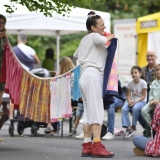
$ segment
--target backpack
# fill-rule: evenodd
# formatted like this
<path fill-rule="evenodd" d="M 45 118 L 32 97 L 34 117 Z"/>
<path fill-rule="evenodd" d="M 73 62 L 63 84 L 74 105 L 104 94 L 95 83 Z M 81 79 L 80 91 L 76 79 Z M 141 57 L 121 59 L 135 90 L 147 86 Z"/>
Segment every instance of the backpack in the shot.
<path fill-rule="evenodd" d="M 104 137 L 107 132 L 107 122 L 105 121 L 104 120 L 101 128 L 101 134 L 100 136 L 102 139 L 103 135 Z"/>

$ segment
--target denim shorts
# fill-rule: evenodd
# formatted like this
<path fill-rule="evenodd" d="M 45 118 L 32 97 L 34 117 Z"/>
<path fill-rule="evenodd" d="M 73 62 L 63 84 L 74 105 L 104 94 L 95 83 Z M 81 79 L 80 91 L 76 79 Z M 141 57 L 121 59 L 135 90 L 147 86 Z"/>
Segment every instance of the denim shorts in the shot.
<path fill-rule="evenodd" d="M 84 108 L 83 103 L 78 103 L 78 106 L 76 112 L 76 117 L 82 117 L 83 111 L 84 113 Z"/>

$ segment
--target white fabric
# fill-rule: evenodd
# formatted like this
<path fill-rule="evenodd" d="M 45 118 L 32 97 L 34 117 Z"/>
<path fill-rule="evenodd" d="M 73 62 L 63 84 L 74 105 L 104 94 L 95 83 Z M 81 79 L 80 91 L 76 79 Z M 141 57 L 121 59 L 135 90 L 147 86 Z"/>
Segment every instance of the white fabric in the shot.
<path fill-rule="evenodd" d="M 102 125 L 104 116 L 104 109 L 102 95 L 102 89 L 103 77 L 97 69 L 93 67 L 87 67 L 81 76 L 79 81 L 80 87 L 81 92 L 83 101 L 84 109 L 84 124 L 90 124 L 88 125 L 94 124 L 98 124 Z"/>
<path fill-rule="evenodd" d="M 29 58 L 32 59 L 34 59 L 33 55 L 37 54 L 36 53 L 34 49 L 29 46 L 28 46 L 24 44 L 20 43 L 21 44 L 18 44 L 19 49 Z"/>
<path fill-rule="evenodd" d="M 75 52 L 73 56 L 78 59 L 79 62 L 81 67 L 81 75 L 87 66 L 92 66 L 97 68 L 102 73 L 103 73 L 105 65 L 107 55 L 107 51 L 105 47 L 106 41 L 107 43 L 107 38 L 103 36 L 102 36 L 98 33 L 91 33 L 87 35 L 81 40 L 81 41 L 78 48 Z"/>
<path fill-rule="evenodd" d="M 139 99 L 142 95 L 142 91 L 144 88 L 147 89 L 147 85 L 146 81 L 145 81 L 142 79 L 140 79 L 139 83 L 136 84 L 133 79 L 130 83 L 129 83 L 127 88 L 131 90 L 131 97 L 133 102 L 134 102 Z M 146 96 L 144 100 L 142 101 L 146 102 L 147 98 L 147 93 Z"/>
<path fill-rule="evenodd" d="M 152 32 L 148 33 L 148 49 L 147 50 L 155 51 L 155 52 L 157 56 L 157 63 L 160 63 L 160 32 Z"/>
<path fill-rule="evenodd" d="M 59 78 L 56 80 L 53 79 L 51 87 L 51 95 L 50 112 L 51 122 L 55 122 L 59 120 L 63 120 L 63 118 L 67 118 L 71 117 L 72 113 L 71 100 L 71 95 L 70 90 L 71 88 L 70 83 L 70 79 L 71 79 L 70 75 L 67 76 Z"/>

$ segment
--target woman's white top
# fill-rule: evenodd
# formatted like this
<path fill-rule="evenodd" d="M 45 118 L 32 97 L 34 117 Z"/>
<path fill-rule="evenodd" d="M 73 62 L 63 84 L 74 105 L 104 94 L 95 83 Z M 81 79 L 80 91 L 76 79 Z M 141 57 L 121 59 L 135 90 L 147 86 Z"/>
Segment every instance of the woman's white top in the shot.
<path fill-rule="evenodd" d="M 108 53 L 106 49 L 105 44 L 107 43 L 107 39 L 106 37 L 101 35 L 98 33 L 91 33 L 83 37 L 79 45 L 79 46 L 75 52 L 73 56 L 78 59 L 79 62 L 81 67 L 81 75 L 85 68 L 91 66 L 96 68 L 103 74 L 105 66 L 105 64 Z"/>

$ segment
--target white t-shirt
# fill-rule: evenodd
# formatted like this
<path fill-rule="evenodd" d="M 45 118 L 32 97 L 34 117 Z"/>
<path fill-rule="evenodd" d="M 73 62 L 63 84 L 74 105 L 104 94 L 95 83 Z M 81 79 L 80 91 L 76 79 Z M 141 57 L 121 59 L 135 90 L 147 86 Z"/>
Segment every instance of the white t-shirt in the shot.
<path fill-rule="evenodd" d="M 34 49 L 29 46 L 28 46 L 24 44 L 20 43 L 19 45 L 18 43 L 18 46 L 23 53 L 29 58 L 32 59 L 34 59 L 33 55 L 37 54 L 36 53 Z"/>
<path fill-rule="evenodd" d="M 147 85 L 146 81 L 145 81 L 142 79 L 140 79 L 139 83 L 136 84 L 133 79 L 130 83 L 129 83 L 127 88 L 131 90 L 131 95 L 132 101 L 135 101 L 139 99 L 142 95 L 142 91 L 143 89 L 147 89 Z M 146 102 L 147 98 L 147 94 L 146 92 L 146 96 L 144 100 L 142 101 Z"/>
<path fill-rule="evenodd" d="M 86 67 L 91 66 L 95 67 L 102 73 L 103 73 L 105 66 L 105 64 L 108 53 L 106 49 L 105 45 L 107 41 L 107 39 L 106 37 L 101 35 L 98 33 L 91 33 L 85 36 L 84 36 L 79 45 L 79 46 L 75 52 L 73 56 L 78 59 L 79 62 L 81 67 L 81 74 L 85 69 Z"/>

